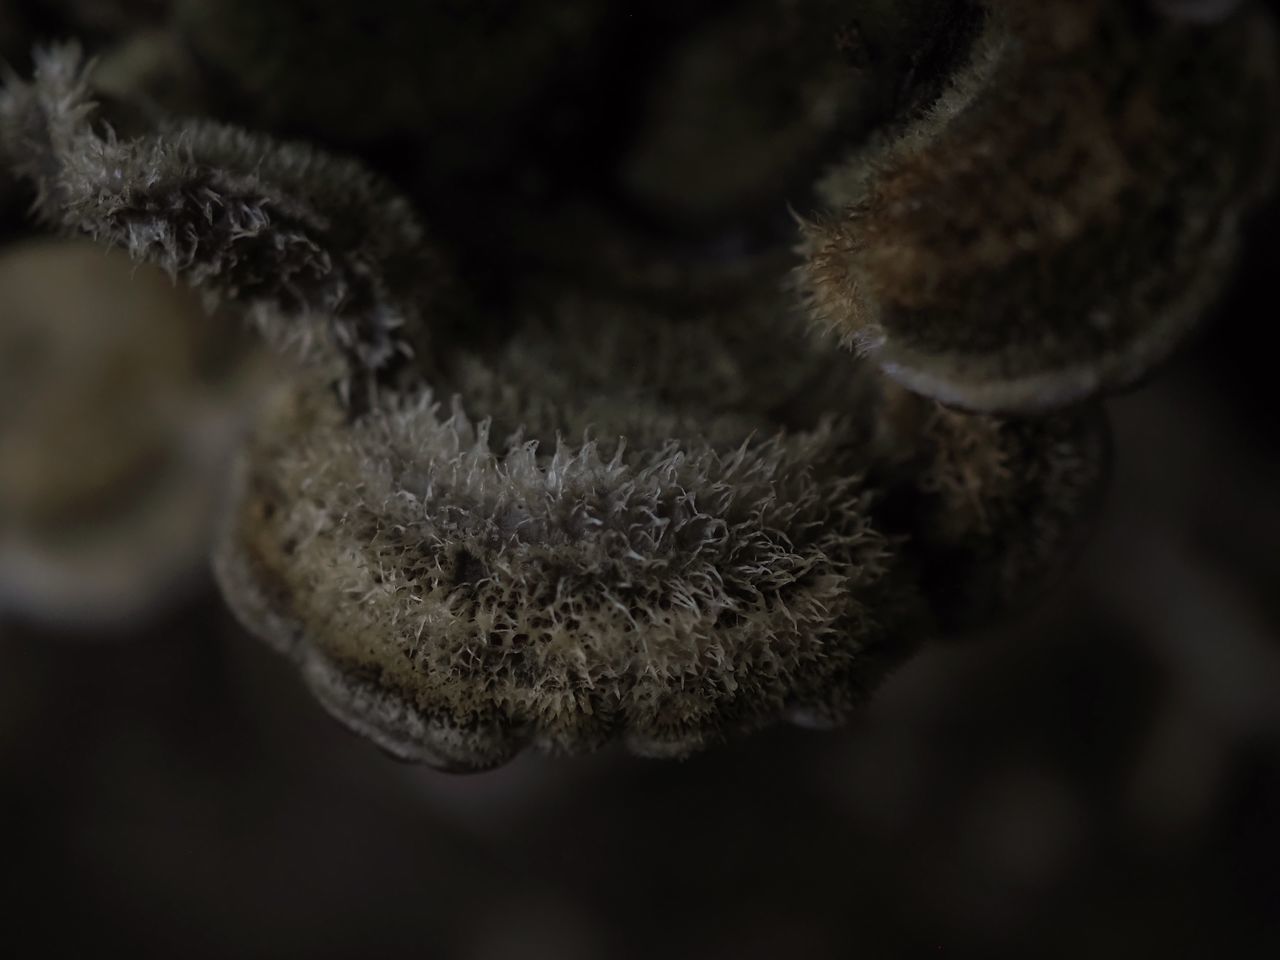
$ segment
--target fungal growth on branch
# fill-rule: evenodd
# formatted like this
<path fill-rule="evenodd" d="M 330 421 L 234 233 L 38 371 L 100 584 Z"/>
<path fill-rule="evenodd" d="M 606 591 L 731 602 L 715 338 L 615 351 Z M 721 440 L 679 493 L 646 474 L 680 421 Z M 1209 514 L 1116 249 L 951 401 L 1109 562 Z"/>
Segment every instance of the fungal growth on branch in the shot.
<path fill-rule="evenodd" d="M 289 358 L 241 451 L 213 557 L 223 593 L 244 624 L 293 661 L 322 704 L 344 722 L 397 756 L 460 771 L 493 767 L 525 747 L 576 753 L 619 739 L 644 756 L 681 757 L 733 734 L 779 721 L 838 723 L 920 642 L 1025 603 L 1066 564 L 1100 496 L 1106 469 L 1105 421 L 1088 406 L 1026 420 L 960 413 L 884 378 L 878 365 L 810 334 L 810 310 L 852 335 L 865 304 L 954 294 L 969 313 L 927 313 L 941 342 L 974 343 L 975 289 L 987 290 L 984 384 L 1034 343 L 1069 345 L 1062 315 L 1036 316 L 1077 265 L 1070 252 L 1096 239 L 1106 245 L 1182 208 L 1206 213 L 1166 238 L 1188 256 L 1235 218 L 1253 170 L 1232 109 L 1213 122 L 1234 135 L 1169 158 L 1122 138 L 1095 142 L 1078 124 L 1112 102 L 1087 84 L 1078 103 L 1054 100 L 1069 155 L 1103 177 L 1086 189 L 1043 145 L 1034 119 L 1005 104 L 994 75 L 1078 77 L 1104 29 L 1116 38 L 1117 71 L 1136 69 L 1137 24 L 1157 14 L 1054 4 L 1040 26 L 1020 3 L 839 4 L 753 1 L 705 15 L 648 13 L 681 31 L 630 97 L 636 123 L 599 155 L 520 165 L 521 185 L 464 193 L 465 217 L 412 161 L 366 150 L 392 177 L 315 148 L 219 123 L 132 114 L 114 130 L 94 106 L 90 77 L 73 47 L 41 53 L 32 81 L 10 80 L 0 95 L 0 161 L 34 187 L 39 220 L 161 266 L 225 311 L 242 314 Z M 802 298 L 792 281 L 794 233 L 759 227 L 754 210 L 774 196 L 781 213 L 802 153 L 815 173 L 845 124 L 870 122 L 895 113 L 870 146 L 823 181 L 838 213 L 808 226 Z M 759 62 L 760 104 L 723 128 L 738 154 L 767 134 L 794 143 L 733 184 L 682 169 L 705 133 L 690 117 L 717 115 L 745 61 Z M 261 5 L 177 3 L 176 31 L 199 38 L 191 75 L 225 69 L 251 93 L 298 50 L 260 67 L 235 63 L 235 25 Z M 1203 92 L 1182 68 L 1227 55 L 1225 33 L 1194 57 L 1174 34 L 1158 33 L 1179 85 L 1155 95 L 1139 71 L 1130 119 L 1157 134 L 1232 80 Z M 563 24 L 462 23 L 448 32 L 536 65 L 580 35 Z M 343 112 L 278 113 L 265 100 L 256 120 L 279 129 L 289 114 L 337 144 L 388 143 Z M 553 102 L 576 152 L 595 92 L 572 89 Z M 394 118 L 429 128 L 459 105 L 431 89 Z M 1006 186 L 948 208 L 957 179 L 981 178 L 1002 170 Z M 321 34 L 335 25 L 299 0 L 271 8 Z M 491 134 L 462 123 L 447 150 L 483 153 Z M 378 0 L 378 29 L 434 15 Z M 974 141 L 957 136 L 953 168 L 929 159 L 969 114 Z M 1061 189 L 1054 246 L 1042 234 L 1049 193 Z M 477 90 L 520 111 L 500 77 Z M 1131 262 L 1153 270 L 1164 248 L 1134 247 Z M 1196 305 L 1195 297 L 1156 284 L 1141 294 Z M 1257 64 L 1245 57 L 1231 72 L 1252 93 Z M 112 73 L 112 110 L 129 100 L 124 71 Z M 624 44 L 626 70 L 636 72 L 641 54 Z M 1107 352 L 1078 356 L 1107 373 Z M 1022 216 L 1036 243 L 1021 252 Z M 1151 314 L 1122 313 L 1118 331 Z M 793 37 L 815 56 L 787 54 Z M 581 16 L 608 18 L 585 0 Z M 642 199 L 654 216 L 628 214 Z"/>
<path fill-rule="evenodd" d="M 1132 383 L 1170 353 L 1209 307 L 1231 268 L 1244 217 L 1268 184 L 1276 162 L 1277 52 L 1268 18 L 1253 4 L 1149 3 L 1132 0 L 986 0 L 972 48 L 937 99 L 882 132 L 826 174 L 821 187 L 831 211 L 805 226 L 800 283 L 817 325 L 873 358 L 887 374 L 913 390 L 978 411 L 1043 410 Z"/>

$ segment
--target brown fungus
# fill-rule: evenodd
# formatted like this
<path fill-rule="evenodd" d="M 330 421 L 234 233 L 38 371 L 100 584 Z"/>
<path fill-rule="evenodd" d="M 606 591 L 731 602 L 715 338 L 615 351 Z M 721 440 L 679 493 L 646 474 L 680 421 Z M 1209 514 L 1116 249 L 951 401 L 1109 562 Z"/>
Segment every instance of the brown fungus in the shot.
<path fill-rule="evenodd" d="M 884 525 L 907 536 L 901 550 L 941 624 L 948 630 L 981 624 L 998 612 L 1027 604 L 1061 573 L 1089 528 L 1087 521 L 1100 508 L 1110 463 L 1109 436 L 1101 410 L 1085 406 L 1069 416 L 1014 418 L 970 414 L 948 408 L 893 385 L 885 385 L 876 421 L 879 483 L 903 499 L 884 508 Z"/>
<path fill-rule="evenodd" d="M 1017 425 L 962 419 L 927 405 L 914 411 L 870 364 L 808 338 L 783 271 L 757 273 L 712 300 L 647 305 L 565 276 L 529 284 L 514 307 L 465 307 L 404 198 L 354 164 L 224 127 L 177 125 L 129 139 L 96 127 L 76 57 L 65 50 L 42 56 L 34 83 L 11 82 L 0 96 L 0 153 L 37 187 L 44 220 L 162 265 L 218 302 L 249 314 L 276 340 L 306 340 L 245 444 L 214 558 L 225 594 L 245 624 L 296 661 L 320 701 L 345 723 L 397 755 L 459 770 L 491 767 L 527 744 L 574 753 L 619 737 L 646 756 L 682 756 L 731 734 L 786 718 L 837 721 L 938 623 L 955 619 L 950 591 L 928 574 L 947 556 L 993 572 L 995 601 L 1024 591 L 1069 541 L 1101 479 L 1098 425 L 1079 413 Z M 672 263 L 668 272 L 697 275 L 701 267 Z M 460 319 L 466 338 L 441 335 Z"/>
<path fill-rule="evenodd" d="M 680 755 L 783 714 L 839 720 L 936 625 L 985 615 L 1034 589 L 1076 539 L 1102 484 L 1103 443 L 1096 417 L 1073 415 L 1015 424 L 961 417 L 891 391 L 870 367 L 775 329 L 790 308 L 780 293 L 747 298 L 722 315 L 662 316 L 607 302 L 577 300 L 548 309 L 544 327 L 522 331 L 496 351 L 456 358 L 450 403 L 428 389 L 392 399 L 351 426 L 331 396 L 302 384 L 276 398 L 243 462 L 237 511 L 217 552 L 219 573 L 244 621 L 300 661 L 322 701 L 395 754 L 466 768 L 495 763 L 526 743 L 576 753 L 619 735 L 644 755 Z"/>
<path fill-rule="evenodd" d="M 122 139 L 106 124 L 95 123 L 89 80 L 77 47 L 62 47 L 38 55 L 34 83 L 9 83 L 0 96 L 0 150 L 9 167 L 37 187 L 36 213 L 56 230 L 83 235 L 156 265 L 200 290 L 210 307 L 227 304 L 246 312 L 272 341 L 298 347 L 303 354 L 348 356 L 354 372 L 378 373 L 422 346 L 413 337 L 424 328 L 421 313 L 441 309 L 447 287 L 444 271 L 407 202 L 353 161 L 337 159 L 300 144 L 280 144 L 231 127 L 203 122 L 179 123 L 154 134 Z"/>
<path fill-rule="evenodd" d="M 1233 262 L 1243 216 L 1261 193 L 1274 167 L 1277 60 L 1270 21 L 1252 4 L 1210 25 L 1159 17 L 1138 0 L 987 0 L 970 54 L 936 99 L 890 128 L 827 175 L 821 186 L 832 212 L 806 225 L 799 281 L 816 323 L 871 356 L 888 374 L 914 391 L 977 410 L 1044 410 L 1132 383 L 1172 350 L 1211 304 Z"/>

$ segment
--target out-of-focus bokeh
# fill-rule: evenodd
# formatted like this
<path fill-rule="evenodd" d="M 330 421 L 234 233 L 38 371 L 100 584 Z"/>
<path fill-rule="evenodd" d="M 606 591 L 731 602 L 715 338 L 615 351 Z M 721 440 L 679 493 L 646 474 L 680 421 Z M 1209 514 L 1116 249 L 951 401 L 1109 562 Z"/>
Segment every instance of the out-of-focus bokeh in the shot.
<path fill-rule="evenodd" d="M 168 283 L 91 248 L 47 240 L 6 239 L 0 247 L 0 816 L 0 913 L 40 955 L 103 953 L 186 957 L 747 958 L 929 955 L 1262 957 L 1280 953 L 1280 440 L 1275 352 L 1266 345 L 1280 249 L 1280 210 L 1274 205 L 1254 223 L 1232 290 L 1198 337 L 1147 385 L 1108 403 L 1115 428 L 1115 484 L 1085 555 L 1040 604 L 994 633 L 933 644 L 893 676 L 851 728 L 827 734 L 779 728 L 680 763 L 645 762 L 616 750 L 576 760 L 527 756 L 493 773 L 460 778 L 395 763 L 324 715 L 290 667 L 234 624 L 202 561 L 223 467 L 266 373 L 227 318 L 209 317 Z"/>
<path fill-rule="evenodd" d="M 123 254 L 105 252 L 91 243 L 42 240 L 0 246 L 0 611 L 40 622 L 107 630 L 134 625 L 185 596 L 203 571 L 226 463 L 251 416 L 255 387 L 266 379 L 266 363 L 233 318 L 208 316 L 193 295 L 155 269 L 138 268 Z"/>

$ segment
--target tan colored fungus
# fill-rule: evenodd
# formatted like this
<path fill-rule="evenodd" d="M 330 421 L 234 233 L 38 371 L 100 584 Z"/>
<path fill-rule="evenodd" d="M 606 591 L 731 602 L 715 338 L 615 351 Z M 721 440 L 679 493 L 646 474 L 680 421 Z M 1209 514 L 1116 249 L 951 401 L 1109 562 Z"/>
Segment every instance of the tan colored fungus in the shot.
<path fill-rule="evenodd" d="M 1208 309 L 1233 263 L 1243 217 L 1268 183 L 1276 160 L 1277 55 L 1269 19 L 1252 3 L 1217 23 L 1164 19 L 1139 0 L 989 0 L 981 4 L 984 20 L 969 57 L 938 98 L 833 169 L 821 185 L 832 212 L 806 225 L 800 281 L 816 323 L 871 356 L 891 376 L 908 387 L 951 404 L 982 410 L 1044 410 L 1134 382 L 1173 349 Z"/>
<path fill-rule="evenodd" d="M 131 139 L 98 128 L 74 50 L 42 55 L 33 84 L 11 83 L 0 95 L 0 153 L 38 188 L 41 217 L 64 232 L 86 234 L 168 268 L 216 304 L 246 313 L 279 344 L 303 343 L 245 445 L 215 556 L 223 591 L 246 624 L 292 658 L 328 710 L 396 755 L 465 771 L 500 763 L 526 744 L 557 751 L 581 751 L 618 737 L 642 755 L 677 756 L 784 717 L 837 721 L 938 623 L 956 618 L 952 596 L 930 574 L 952 558 L 989 572 L 993 605 L 1029 589 L 1074 535 L 1102 481 L 1100 425 L 1088 411 L 1021 423 L 960 418 L 890 387 L 872 365 L 810 339 L 783 270 L 760 272 L 713 297 L 648 302 L 564 276 L 528 283 L 514 306 L 479 306 L 462 293 L 407 202 L 379 178 L 312 149 L 209 124 L 179 125 Z M 702 266 L 667 262 L 674 288 L 694 290 Z"/>

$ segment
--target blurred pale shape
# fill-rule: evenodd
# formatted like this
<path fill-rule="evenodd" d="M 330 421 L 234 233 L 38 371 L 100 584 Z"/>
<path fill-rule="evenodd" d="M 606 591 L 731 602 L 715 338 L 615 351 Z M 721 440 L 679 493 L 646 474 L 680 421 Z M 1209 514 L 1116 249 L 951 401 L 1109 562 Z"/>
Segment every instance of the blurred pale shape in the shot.
<path fill-rule="evenodd" d="M 197 582 L 204 565 L 222 463 L 244 417 L 246 373 L 245 354 L 234 326 L 206 315 L 194 298 L 159 272 L 87 244 L 44 241 L 16 245 L 0 251 L 0 612 L 46 621 L 98 627 L 132 621 L 164 606 L 186 583 Z"/>

